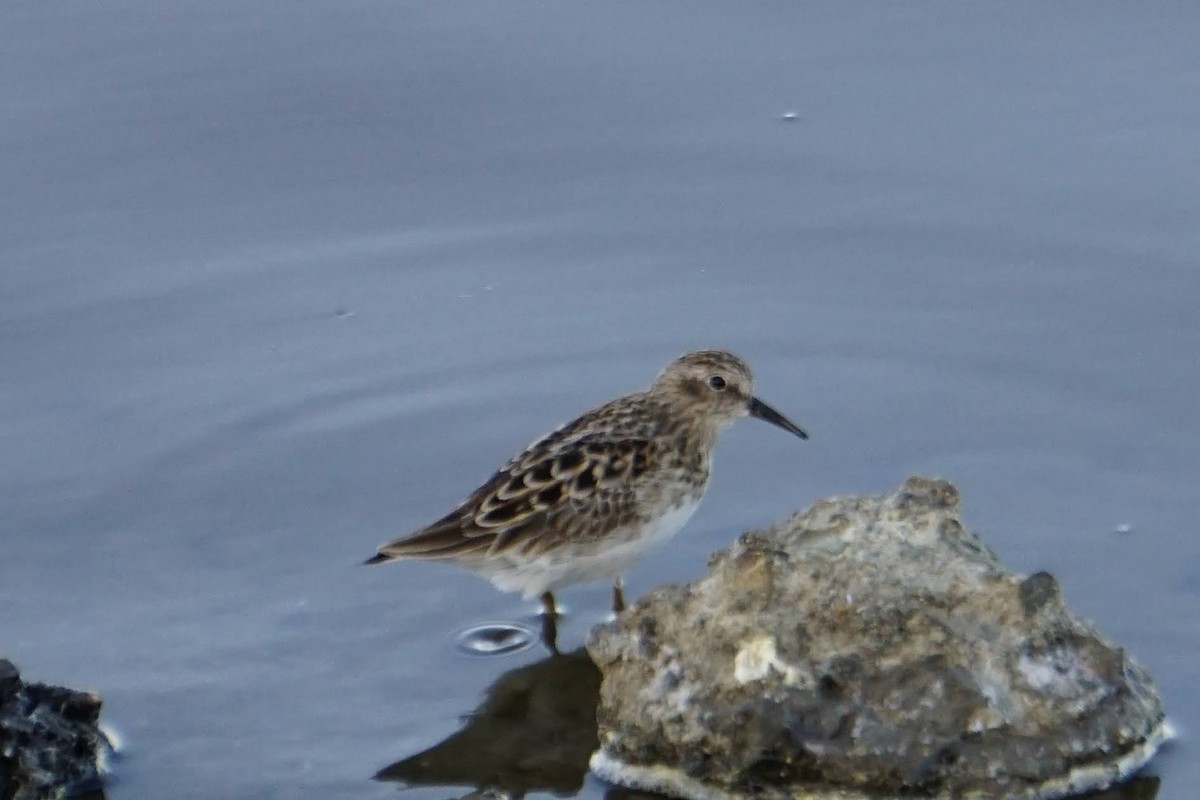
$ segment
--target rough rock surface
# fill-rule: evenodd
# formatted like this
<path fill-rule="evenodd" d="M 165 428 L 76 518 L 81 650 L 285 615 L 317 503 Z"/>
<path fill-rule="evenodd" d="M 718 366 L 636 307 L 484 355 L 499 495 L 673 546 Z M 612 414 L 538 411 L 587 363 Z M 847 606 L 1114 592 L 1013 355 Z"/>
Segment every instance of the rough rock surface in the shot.
<path fill-rule="evenodd" d="M 61 797 L 76 790 L 99 787 L 98 759 L 107 751 L 107 740 L 98 725 L 101 702 L 97 695 L 38 683 L 24 683 L 14 665 L 8 660 L 0 659 L 0 800 L 38 800 Z"/>
<path fill-rule="evenodd" d="M 590 760 L 593 771 L 614 783 L 690 798 L 848 798 L 894 796 L 1050 798 L 1108 786 L 1140 768 L 1169 735 L 1161 702 L 1145 670 L 1065 607 L 1055 578 L 1044 572 L 1025 577 L 1006 572 L 984 542 L 959 521 L 957 489 L 945 482 L 912 477 L 893 495 L 826 500 L 773 527 L 743 535 L 729 550 L 713 555 L 708 576 L 688 586 L 670 586 L 651 592 L 619 618 L 592 631 L 587 648 L 604 676 L 598 713 L 600 748 Z"/>

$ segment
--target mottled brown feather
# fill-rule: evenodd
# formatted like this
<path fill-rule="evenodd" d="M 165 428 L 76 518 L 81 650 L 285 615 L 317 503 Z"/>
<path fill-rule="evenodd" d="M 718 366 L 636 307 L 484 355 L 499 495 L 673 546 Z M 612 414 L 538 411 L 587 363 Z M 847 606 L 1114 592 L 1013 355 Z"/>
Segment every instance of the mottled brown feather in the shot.
<path fill-rule="evenodd" d="M 575 423 L 552 432 L 515 457 L 449 514 L 419 531 L 381 546 L 378 552 L 387 559 L 485 558 L 503 554 L 536 555 L 563 539 L 593 540 L 632 522 L 636 503 L 635 481 L 648 469 L 653 437 L 662 425 L 644 416 L 623 415 L 623 403 L 614 402 L 597 410 L 596 414 L 611 414 L 614 427 L 600 432 Z"/>

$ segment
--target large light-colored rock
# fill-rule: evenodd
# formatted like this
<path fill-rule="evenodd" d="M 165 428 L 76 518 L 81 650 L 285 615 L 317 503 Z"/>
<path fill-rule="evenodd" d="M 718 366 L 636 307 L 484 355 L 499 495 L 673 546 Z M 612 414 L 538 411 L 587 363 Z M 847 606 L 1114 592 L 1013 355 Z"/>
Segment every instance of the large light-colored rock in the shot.
<path fill-rule="evenodd" d="M 1110 785 L 1144 765 L 1169 734 L 1160 699 L 1143 667 L 1065 607 L 1056 580 L 1045 572 L 1026 577 L 1006 572 L 984 542 L 959 521 L 957 490 L 947 482 L 912 477 L 892 495 L 826 500 L 764 531 L 745 534 L 729 549 L 713 556 L 708 576 L 690 585 L 654 590 L 614 621 L 592 631 L 587 648 L 604 676 L 598 713 L 600 748 L 591 758 L 592 771 L 618 784 L 690 798 L 847 798 L 891 796 L 1050 798 Z"/>

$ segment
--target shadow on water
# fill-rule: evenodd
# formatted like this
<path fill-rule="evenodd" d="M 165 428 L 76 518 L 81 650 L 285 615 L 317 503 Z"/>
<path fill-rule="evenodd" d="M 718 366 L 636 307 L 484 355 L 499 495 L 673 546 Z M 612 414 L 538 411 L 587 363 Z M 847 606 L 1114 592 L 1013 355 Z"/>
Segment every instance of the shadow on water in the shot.
<path fill-rule="evenodd" d="M 1157 797 L 1160 786 L 1160 779 L 1156 776 L 1139 776 L 1120 786 L 1107 790 L 1082 796 L 1090 800 L 1153 800 Z"/>
<path fill-rule="evenodd" d="M 517 798 L 531 791 L 546 791 L 561 795 L 573 795 L 582 787 L 590 754 L 597 748 L 596 712 L 601 676 L 583 648 L 565 654 L 555 655 L 504 673 L 488 688 L 484 702 L 466 718 L 466 726 L 439 744 L 381 769 L 375 776 L 377 780 L 401 782 L 407 786 L 466 785 L 492 796 L 498 792 Z"/>
<path fill-rule="evenodd" d="M 599 671 L 582 647 L 569 653 L 552 655 L 540 661 L 505 672 L 487 688 L 484 702 L 465 717 L 465 726 L 440 743 L 384 767 L 375 774 L 375 780 L 401 783 L 405 788 L 425 786 L 468 786 L 473 790 L 462 797 L 474 800 L 503 800 L 541 791 L 567 797 L 580 792 L 587 772 L 589 756 L 598 746 L 596 715 L 601 679 Z M 1155 800 L 1161 782 L 1157 776 L 1140 776 L 1116 788 L 1083 796 L 1089 800 Z M 633 800 L 662 796 L 613 786 L 605 791 L 605 800 Z"/>

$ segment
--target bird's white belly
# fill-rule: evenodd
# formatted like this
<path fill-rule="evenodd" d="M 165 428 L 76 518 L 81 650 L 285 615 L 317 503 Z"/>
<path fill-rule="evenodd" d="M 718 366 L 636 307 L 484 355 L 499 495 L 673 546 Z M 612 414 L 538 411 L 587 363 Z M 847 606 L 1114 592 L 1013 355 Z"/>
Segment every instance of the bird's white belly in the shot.
<path fill-rule="evenodd" d="M 570 584 L 620 576 L 627 568 L 673 537 L 691 517 L 699 503 L 698 497 L 668 511 L 638 532 L 620 528 L 608 534 L 603 542 L 569 544 L 529 559 L 511 561 L 505 565 L 489 564 L 488 576 L 494 586 L 503 591 L 521 591 L 526 599 Z"/>

